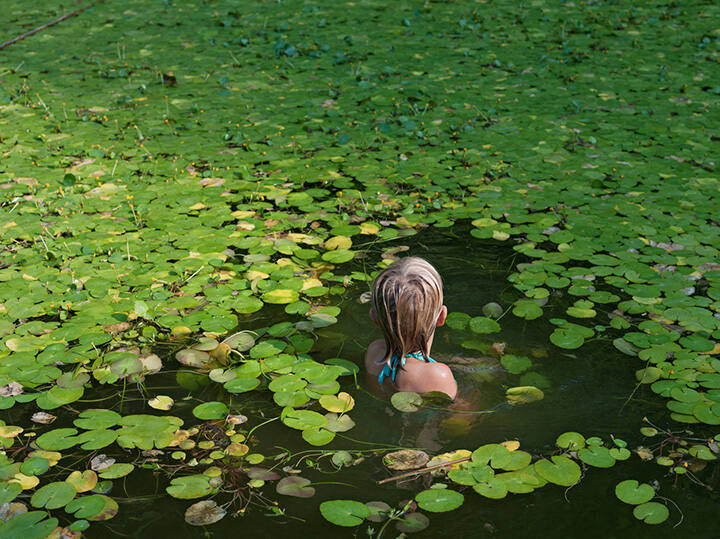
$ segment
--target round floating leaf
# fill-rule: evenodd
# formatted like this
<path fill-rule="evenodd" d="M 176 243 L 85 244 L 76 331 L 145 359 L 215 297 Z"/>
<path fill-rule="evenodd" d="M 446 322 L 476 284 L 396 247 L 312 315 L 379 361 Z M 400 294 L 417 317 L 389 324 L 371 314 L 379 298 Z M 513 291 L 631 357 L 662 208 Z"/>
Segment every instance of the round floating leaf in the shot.
<path fill-rule="evenodd" d="M 387 519 L 387 518 L 392 511 L 392 509 L 387 503 L 380 501 L 372 501 L 370 502 L 366 502 L 365 506 L 369 509 L 370 513 L 365 519 L 372 522 L 381 522 Z"/>
<path fill-rule="evenodd" d="M 191 505 L 185 512 L 185 521 L 189 524 L 195 526 L 204 526 L 216 523 L 226 515 L 226 511 L 222 507 L 218 506 L 216 502 L 212 500 L 204 500 Z"/>
<path fill-rule="evenodd" d="M 114 463 L 109 466 L 102 468 L 99 476 L 104 479 L 117 479 L 126 476 L 134 470 L 134 465 L 129 463 Z"/>
<path fill-rule="evenodd" d="M 72 484 L 63 481 L 50 483 L 42 487 L 34 493 L 30 500 L 33 507 L 50 509 L 57 509 L 65 506 L 75 498 L 76 494 L 76 489 Z"/>
<path fill-rule="evenodd" d="M 251 391 L 259 386 L 261 382 L 256 378 L 239 376 L 226 382 L 225 382 L 223 386 L 225 390 L 231 393 L 241 393 Z"/>
<path fill-rule="evenodd" d="M 305 498 L 309 498 L 315 495 L 315 489 L 310 486 L 311 482 L 310 480 L 299 476 L 290 476 L 282 479 L 276 484 L 276 490 L 279 494 L 296 497 Z"/>
<path fill-rule="evenodd" d="M 556 328 L 550 336 L 550 341 L 558 347 L 566 349 L 575 349 L 580 347 L 584 342 L 584 336 L 571 328 L 570 329 L 564 328 Z"/>
<path fill-rule="evenodd" d="M 560 448 L 572 450 L 578 450 L 585 447 L 585 437 L 579 433 L 570 431 L 562 434 L 558 437 L 556 441 L 556 445 Z"/>
<path fill-rule="evenodd" d="M 210 401 L 196 406 L 193 410 L 193 415 L 199 419 L 204 420 L 208 420 L 223 419 L 229 412 L 227 405 L 221 402 L 215 401 Z"/>
<path fill-rule="evenodd" d="M 92 516 L 86 517 L 89 521 L 104 521 L 108 520 L 112 518 L 117 514 L 118 510 L 118 505 L 116 501 L 109 497 L 101 494 L 98 496 L 103 500 L 104 506 L 101 511 L 96 514 Z"/>
<path fill-rule="evenodd" d="M 36 443 L 41 449 L 57 451 L 61 451 L 67 449 L 76 445 L 79 441 L 76 435 L 78 433 L 77 429 L 71 428 L 61 428 L 59 429 L 55 429 L 41 435 L 37 438 Z"/>
<path fill-rule="evenodd" d="M 592 446 L 581 449 L 578 453 L 578 457 L 587 464 L 595 467 L 604 468 L 612 467 L 615 463 L 616 459 L 611 455 L 609 450 L 602 446 Z"/>
<path fill-rule="evenodd" d="M 490 318 L 486 317 L 475 317 L 469 320 L 469 329 L 475 333 L 482 334 L 487 334 L 497 332 L 501 329 L 500 325 L 494 320 Z"/>
<path fill-rule="evenodd" d="M 415 496 L 415 500 L 422 509 L 432 512 L 444 512 L 453 510 L 461 506 L 464 501 L 464 496 L 459 492 L 449 489 L 429 489 L 419 493 Z"/>
<path fill-rule="evenodd" d="M 337 413 L 344 413 L 353 409 L 355 403 L 352 396 L 345 392 L 341 392 L 337 396 L 329 395 L 323 395 L 319 400 L 320 405 L 327 411 Z"/>
<path fill-rule="evenodd" d="M 281 417 L 281 421 L 288 427 L 300 430 L 304 430 L 314 428 L 324 427 L 328 420 L 322 415 L 316 412 L 309 410 L 295 410 L 291 408 L 284 408 Z"/>
<path fill-rule="evenodd" d="M 484 465 L 489 463 L 492 467 L 498 469 L 510 464 L 511 460 L 511 452 L 504 446 L 500 444 L 486 444 L 476 449 L 472 454 L 472 462 L 476 465 Z"/>
<path fill-rule="evenodd" d="M 88 450 L 96 450 L 106 447 L 116 441 L 118 434 L 118 430 L 102 429 L 97 430 L 89 430 L 77 436 L 78 443 L 80 443 L 82 448 Z"/>
<path fill-rule="evenodd" d="M 349 261 L 353 259 L 356 253 L 352 251 L 345 249 L 337 249 L 335 250 L 326 252 L 322 255 L 322 259 L 333 264 L 341 264 Z"/>
<path fill-rule="evenodd" d="M 421 406 L 423 401 L 421 396 L 417 393 L 413 392 L 396 392 L 391 397 L 391 405 L 398 410 L 404 412 L 413 412 L 417 411 L 419 406 Z"/>
<path fill-rule="evenodd" d="M 324 415 L 327 421 L 327 422 L 324 428 L 332 432 L 338 433 L 339 432 L 345 432 L 351 429 L 355 426 L 355 422 L 347 414 L 339 416 L 334 413 L 328 413 Z"/>
<path fill-rule="evenodd" d="M 466 329 L 471 318 L 468 314 L 460 312 L 452 312 L 447 315 L 445 324 L 450 328 L 456 330 L 461 331 Z"/>
<path fill-rule="evenodd" d="M 511 354 L 507 354 L 502 356 L 501 363 L 506 370 L 512 374 L 521 374 L 532 366 L 532 363 L 530 359 L 526 357 L 516 356 Z"/>
<path fill-rule="evenodd" d="M 371 510 L 364 504 L 360 502 L 351 500 L 333 500 L 320 503 L 320 511 L 324 518 L 330 522 L 339 526 L 350 527 L 356 526 L 362 524 L 363 520 L 371 515 Z"/>
<path fill-rule="evenodd" d="M 501 317 L 503 313 L 503 309 L 498 303 L 490 302 L 481 307 L 483 314 L 487 317 L 496 319 Z"/>
<path fill-rule="evenodd" d="M 473 486 L 473 490 L 482 496 L 493 499 L 500 499 L 505 498 L 508 492 L 507 488 L 504 482 L 499 479 L 493 478 L 487 481 L 479 483 Z"/>
<path fill-rule="evenodd" d="M 320 446 L 325 445 L 333 440 L 335 436 L 335 433 L 325 428 L 311 428 L 302 430 L 302 436 L 305 441 L 314 446 Z"/>
<path fill-rule="evenodd" d="M 214 489 L 210 483 L 210 479 L 207 475 L 196 474 L 188 476 L 178 477 L 171 480 L 171 484 L 166 489 L 167 493 L 175 498 L 184 499 L 190 499 L 199 498 L 211 494 Z"/>
<path fill-rule="evenodd" d="M 58 520 L 55 518 L 45 518 L 49 515 L 44 511 L 30 511 L 14 517 L 1 525 L 0 530 L 4 539 L 44 539 L 50 535 L 58 525 Z"/>
<path fill-rule="evenodd" d="M 354 363 L 348 360 L 340 358 L 332 358 L 325 361 L 326 364 L 336 366 L 340 368 L 339 375 L 342 376 L 352 375 L 359 372 L 359 367 Z"/>
<path fill-rule="evenodd" d="M 93 494 L 91 495 L 79 497 L 68 503 L 65 509 L 68 513 L 74 514 L 75 518 L 79 518 L 86 519 L 94 517 L 98 515 L 104 510 L 106 503 L 105 496 Z"/>
<path fill-rule="evenodd" d="M 616 497 L 625 503 L 635 505 L 642 504 L 651 500 L 655 495 L 655 491 L 652 486 L 644 483 L 640 485 L 637 480 L 624 480 L 616 485 L 615 490 Z"/>
<path fill-rule="evenodd" d="M 575 462 L 566 456 L 551 456 L 552 462 L 545 459 L 537 461 L 534 465 L 535 470 L 541 477 L 550 482 L 559 485 L 568 487 L 574 485 L 580 480 L 581 474 L 581 469 Z"/>
<path fill-rule="evenodd" d="M 518 405 L 531 403 L 540 400 L 544 399 L 544 393 L 539 389 L 533 386 L 519 386 L 517 387 L 509 388 L 506 392 L 506 398 L 509 404 L 514 405 Z"/>
<path fill-rule="evenodd" d="M 166 411 L 173 407 L 174 401 L 171 397 L 164 395 L 158 395 L 148 401 L 148 405 L 153 408 L 159 410 Z"/>
<path fill-rule="evenodd" d="M 429 518 L 425 515 L 421 513 L 413 512 L 400 517 L 396 525 L 397 530 L 404 533 L 412 533 L 421 531 L 425 529 L 429 526 L 430 522 Z"/>
<path fill-rule="evenodd" d="M 44 474 L 50 468 L 50 464 L 47 459 L 42 457 L 36 456 L 29 458 L 22 463 L 20 470 L 23 474 L 30 476 L 38 476 Z"/>
<path fill-rule="evenodd" d="M 650 502 L 635 506 L 633 514 L 637 519 L 641 520 L 647 524 L 659 524 L 665 521 L 669 516 L 669 511 L 665 505 L 655 502 Z"/>
<path fill-rule="evenodd" d="M 69 404 L 78 400 L 83 396 L 84 391 L 84 387 L 64 388 L 57 386 L 55 386 L 48 391 L 41 393 L 36 400 L 38 407 L 44 410 L 51 410 Z"/>
<path fill-rule="evenodd" d="M 299 294 L 296 290 L 286 289 L 275 289 L 263 294 L 261 298 L 265 303 L 276 304 L 288 304 L 299 300 Z"/>
<path fill-rule="evenodd" d="M 87 470 L 83 471 L 75 470 L 66 478 L 66 482 L 70 483 L 78 493 L 86 492 L 92 490 L 98 482 L 97 474 L 91 470 Z M 79 518 L 85 518 L 84 516 Z"/>
<path fill-rule="evenodd" d="M 527 320 L 533 320 L 541 317 L 543 312 L 538 303 L 530 299 L 520 299 L 515 302 L 512 312 L 514 315 Z"/>
<path fill-rule="evenodd" d="M 89 409 L 80 413 L 77 419 L 73 422 L 76 427 L 89 430 L 98 429 L 106 429 L 119 424 L 122 418 L 122 416 L 116 412 L 106 409 Z"/>

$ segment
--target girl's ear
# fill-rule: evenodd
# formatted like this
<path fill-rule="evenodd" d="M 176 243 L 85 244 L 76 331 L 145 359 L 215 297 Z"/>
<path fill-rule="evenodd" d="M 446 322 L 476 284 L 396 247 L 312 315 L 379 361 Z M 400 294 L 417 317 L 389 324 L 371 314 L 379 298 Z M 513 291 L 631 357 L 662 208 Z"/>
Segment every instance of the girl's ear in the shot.
<path fill-rule="evenodd" d="M 440 326 L 444 325 L 446 320 L 447 314 L 447 307 L 443 304 L 440 314 L 439 314 L 436 322 L 436 326 Z"/>
<path fill-rule="evenodd" d="M 371 307 L 369 313 L 370 318 L 372 321 L 376 326 L 378 325 L 375 312 L 374 307 Z"/>

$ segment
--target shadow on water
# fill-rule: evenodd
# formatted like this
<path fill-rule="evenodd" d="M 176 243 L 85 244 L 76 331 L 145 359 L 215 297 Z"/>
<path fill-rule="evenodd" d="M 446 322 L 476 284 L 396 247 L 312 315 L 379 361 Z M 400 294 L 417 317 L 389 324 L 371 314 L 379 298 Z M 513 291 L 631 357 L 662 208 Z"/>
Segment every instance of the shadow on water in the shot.
<path fill-rule="evenodd" d="M 432 354 L 438 357 L 457 356 L 483 358 L 481 367 L 455 371 L 462 391 L 460 397 L 491 413 L 461 415 L 432 410 L 405 415 L 393 409 L 372 380 L 359 373 L 357 388 L 345 381 L 344 389 L 352 393 L 357 403 L 351 414 L 358 426 L 337 438 L 326 449 L 370 449 L 383 445 L 427 448 L 434 453 L 462 448 L 473 449 L 485 443 L 518 439 L 527 452 L 550 454 L 557 436 L 569 429 L 607 439 L 612 435 L 624 439 L 632 449 L 643 442 L 638 430 L 645 415 L 663 425 L 668 416 L 662 402 L 644 386 L 627 402 L 635 386 L 634 371 L 640 368 L 636 359 L 621 355 L 603 333 L 576 351 L 562 350 L 548 343 L 552 316 L 563 317 L 570 300 L 560 294 L 551 296 L 542 318 L 529 322 L 506 313 L 500 321 L 503 330 L 491 335 L 480 335 L 440 327 Z M 416 537 L 470 536 L 525 537 L 538 534 L 551 537 L 671 537 L 701 533 L 708 537 L 714 536 L 717 500 L 703 489 L 685 483 L 674 490 L 661 468 L 634 457 L 607 470 L 590 468 L 581 483 L 570 489 L 549 485 L 530 494 L 512 495 L 499 501 L 482 498 L 468 489 L 464 507 L 452 513 L 431 515 L 431 527 Z M 383 500 L 393 506 L 429 485 L 427 477 L 401 484 L 378 486 L 374 482 L 388 476 L 378 458 L 368 458 L 363 463 L 330 475 L 305 469 L 306 463 L 300 454 L 293 463 L 315 482 L 340 482 L 346 485 L 318 485 L 316 497 L 307 501 L 270 494 L 292 518 L 266 516 L 267 510 L 249 508 L 246 515 L 229 516 L 206 530 L 209 536 L 224 537 L 239 533 L 246 537 L 314 535 L 322 537 L 350 537 L 356 533 L 332 526 L 323 520 L 316 508 L 321 501 L 331 499 Z M 484 243 L 462 232 L 431 230 L 390 244 L 395 248 L 400 242 L 410 248 L 404 253 L 426 258 L 437 267 L 445 282 L 445 303 L 451 311 L 482 315 L 482 306 L 493 300 L 506 309 L 520 296 L 506 279 L 515 264 L 521 261 L 512 249 Z M 165 480 L 148 470 L 129 476 L 118 496 L 125 496 L 118 515 L 104 531 L 102 524 L 91 527 L 89 537 L 112 534 L 140 537 L 171 534 L 178 538 L 202 536 L 204 530 L 183 523 L 183 512 L 190 502 L 164 497 Z M 341 356 L 361 364 L 365 347 L 380 335 L 368 317 L 368 305 L 360 302 L 364 288 L 358 287 L 347 292 L 337 324 L 320 330 L 318 343 L 311 353 L 316 360 Z M 631 508 L 614 498 L 614 485 L 626 478 L 660 482 L 662 495 L 672 498 L 685 514 L 685 521 L 676 530 L 667 524 L 656 529 L 635 520 Z M 287 450 L 298 452 L 309 449 L 298 433 L 272 422 L 258 432 L 260 450 L 269 455 Z M 528 372 L 518 375 L 506 373 L 488 353 L 494 343 L 505 343 L 505 353 L 528 357 L 533 362 Z M 505 402 L 505 388 L 528 383 L 528 379 L 542 386 L 546 398 L 524 406 L 511 406 Z M 257 410 L 268 409 L 272 417 L 277 409 L 267 395 L 243 397 L 241 407 L 255 424 L 263 421 Z M 198 396 L 204 399 L 231 399 L 213 388 Z M 607 313 L 600 313 L 594 323 L 607 324 Z M 264 314 L 253 325 L 275 322 Z M 371 247 L 370 256 L 380 255 L 381 247 Z M 151 382 L 172 385 L 171 379 Z M 671 519 L 679 520 L 679 513 L 673 510 Z M 384 536 L 395 537 L 395 529 Z"/>

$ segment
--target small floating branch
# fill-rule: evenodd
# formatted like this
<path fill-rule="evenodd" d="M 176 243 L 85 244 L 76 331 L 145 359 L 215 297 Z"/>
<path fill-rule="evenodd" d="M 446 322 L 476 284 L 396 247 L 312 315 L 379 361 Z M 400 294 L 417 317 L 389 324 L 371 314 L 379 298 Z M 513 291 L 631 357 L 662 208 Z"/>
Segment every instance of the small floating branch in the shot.
<path fill-rule="evenodd" d="M 69 13 L 66 14 L 50 22 L 40 26 L 21 35 L 0 44 L 0 49 L 3 49 L 37 33 L 77 15 L 93 7 L 97 4 L 103 3 L 105 0 L 98 0 L 98 1 Z"/>
<path fill-rule="evenodd" d="M 416 475 L 418 475 L 437 469 L 442 468 L 467 461 L 471 460 L 472 456 L 469 456 L 451 461 L 445 462 L 439 464 L 408 472 L 387 478 L 383 480 L 377 481 L 377 484 L 380 485 L 397 480 Z"/>

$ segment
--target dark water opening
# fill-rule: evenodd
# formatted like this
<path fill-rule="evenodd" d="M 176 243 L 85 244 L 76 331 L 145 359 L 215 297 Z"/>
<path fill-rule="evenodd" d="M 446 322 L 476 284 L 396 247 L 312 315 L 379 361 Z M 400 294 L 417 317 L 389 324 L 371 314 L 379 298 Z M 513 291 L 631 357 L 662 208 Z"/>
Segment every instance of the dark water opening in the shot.
<path fill-rule="evenodd" d="M 663 402 L 644 386 L 628 401 L 635 386 L 634 371 L 642 366 L 637 359 L 620 354 L 604 334 L 575 351 L 560 350 L 548 342 L 552 316 L 562 317 L 571 299 L 559 294 L 550 297 L 542 318 L 528 322 L 507 313 L 500 320 L 502 331 L 491 335 L 477 335 L 444 327 L 438 330 L 432 354 L 487 358 L 482 368 L 456 372 L 462 396 L 492 414 L 459 416 L 446 411 L 424 411 L 413 414 L 398 413 L 361 372 L 358 377 L 359 389 L 346 380 L 342 388 L 353 395 L 357 404 L 350 414 L 358 426 L 321 449 L 371 449 L 380 445 L 429 448 L 434 453 L 464 448 L 471 450 L 485 443 L 518 439 L 524 451 L 551 454 L 556 437 L 569 429 L 607 439 L 612 435 L 626 440 L 631 449 L 643 443 L 638 430 L 644 415 L 665 426 L 668 415 Z M 664 537 L 702 533 L 707 537 L 717 536 L 714 524 L 718 496 L 686 482 L 674 490 L 661 467 L 634 457 L 607 470 L 589 468 L 581 483 L 568 490 L 550 484 L 530 494 L 511 495 L 498 501 L 482 498 L 468 489 L 464 507 L 451 513 L 431 515 L 431 527 L 416 537 L 471 536 L 526 537 L 537 534 L 554 537 Z M 289 537 L 293 536 L 350 537 L 357 532 L 334 527 L 323 520 L 316 507 L 326 499 L 382 500 L 393 505 L 414 495 L 429 483 L 425 477 L 400 485 L 376 486 L 375 481 L 388 476 L 379 459 L 369 456 L 363 463 L 330 475 L 306 468 L 301 453 L 292 462 L 311 481 L 345 484 L 318 484 L 316 497 L 306 500 L 276 496 L 272 485 L 266 486 L 270 499 L 277 499 L 287 516 L 267 516 L 267 510 L 250 507 L 244 515 L 228 516 L 207 530 L 209 535 L 223 537 L 232 535 Z M 409 246 L 405 253 L 424 257 L 436 266 L 445 281 L 445 302 L 450 310 L 478 316 L 487 302 L 494 301 L 507 309 L 520 295 L 506 280 L 514 265 L 522 261 L 512 249 L 484 243 L 459 230 L 449 231 L 430 230 L 389 244 Z M 100 538 L 108 533 L 136 537 L 171 534 L 179 538 L 202 536 L 203 530 L 185 525 L 182 514 L 190 503 L 164 496 L 165 478 L 148 469 L 131 474 L 112 496 L 121 496 L 119 516 L 106 524 L 94 525 L 87 535 Z M 339 356 L 360 363 L 367 344 L 380 336 L 368 317 L 368 306 L 359 301 L 366 288 L 355 287 L 344 298 L 338 323 L 318 331 L 319 339 L 311 353 L 316 360 Z M 661 483 L 661 495 L 671 498 L 682 510 L 686 518 L 679 528 L 644 526 L 632 516 L 632 508 L 614 498 L 614 485 L 627 478 Z M 215 384 L 196 395 L 204 400 L 230 400 L 256 424 L 263 420 L 260 410 L 266 409 L 269 417 L 280 411 L 267 394 L 227 395 Z M 286 450 L 298 452 L 310 449 L 298 433 L 275 422 L 258 430 L 259 450 L 268 456 Z M 505 353 L 531 357 L 533 378 L 509 374 L 493 364 L 484 350 L 497 342 L 505 343 Z M 528 380 L 542 382 L 545 399 L 524 406 L 509 406 L 504 399 L 505 387 L 524 384 Z M 176 387 L 172 374 L 150 378 L 150 392 L 172 395 L 178 403 L 191 394 Z M 286 315 L 265 312 L 247 320 L 250 325 L 268 325 Z M 147 411 L 137 393 L 126 405 L 122 413 Z M 192 405 L 173 413 L 190 421 Z M 388 244 L 372 246 L 370 256 L 378 255 Z M 702 479 L 717 486 L 717 474 Z M 602 312 L 593 323 L 607 324 Z M 679 520 L 679 513 L 673 510 L 671 519 Z M 393 528 L 384 536 L 397 536 Z"/>

